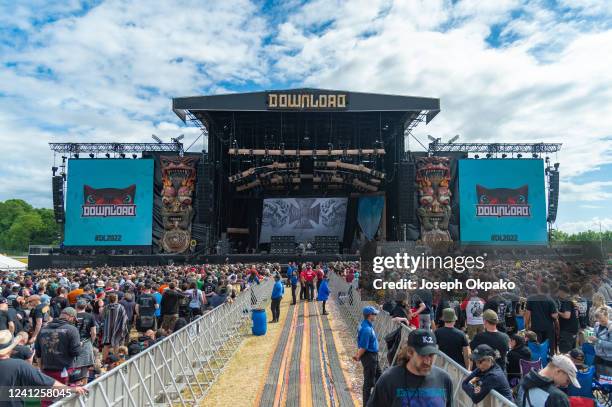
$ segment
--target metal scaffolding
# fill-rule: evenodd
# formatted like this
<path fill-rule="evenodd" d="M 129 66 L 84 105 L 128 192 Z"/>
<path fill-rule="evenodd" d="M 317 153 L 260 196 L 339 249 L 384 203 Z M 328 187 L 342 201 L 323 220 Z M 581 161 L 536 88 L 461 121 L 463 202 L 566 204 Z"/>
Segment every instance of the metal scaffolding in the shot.
<path fill-rule="evenodd" d="M 498 153 L 526 153 L 537 154 L 558 152 L 561 148 L 562 143 L 441 143 L 437 140 L 428 144 L 428 153 L 445 152 L 485 153 L 495 154 Z"/>
<path fill-rule="evenodd" d="M 154 152 L 175 152 L 182 155 L 184 151 L 182 143 L 177 141 L 170 143 L 49 143 L 50 149 L 57 153 L 67 153 L 71 154 L 86 153 L 100 154 L 101 153 L 131 153 Z"/>

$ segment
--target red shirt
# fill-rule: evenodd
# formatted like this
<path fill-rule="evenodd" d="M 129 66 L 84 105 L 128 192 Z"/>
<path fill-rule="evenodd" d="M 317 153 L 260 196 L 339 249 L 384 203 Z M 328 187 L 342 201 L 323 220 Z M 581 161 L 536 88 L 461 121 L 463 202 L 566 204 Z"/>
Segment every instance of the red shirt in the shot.
<path fill-rule="evenodd" d="M 322 269 L 317 269 L 316 274 L 318 280 L 322 280 L 324 278 L 324 274 Z"/>
<path fill-rule="evenodd" d="M 308 269 L 302 272 L 303 276 L 303 277 L 306 282 L 312 282 L 314 279 L 316 275 L 316 274 L 312 269 Z"/>

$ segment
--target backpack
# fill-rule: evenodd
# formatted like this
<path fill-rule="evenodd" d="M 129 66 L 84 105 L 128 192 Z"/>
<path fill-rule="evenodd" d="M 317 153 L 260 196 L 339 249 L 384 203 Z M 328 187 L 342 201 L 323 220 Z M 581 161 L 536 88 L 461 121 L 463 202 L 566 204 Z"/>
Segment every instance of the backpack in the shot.
<path fill-rule="evenodd" d="M 155 306 L 156 302 L 154 297 L 150 294 L 143 294 L 138 297 L 137 301 L 136 301 L 139 307 L 139 314 L 142 316 L 151 316 L 155 314 Z"/>

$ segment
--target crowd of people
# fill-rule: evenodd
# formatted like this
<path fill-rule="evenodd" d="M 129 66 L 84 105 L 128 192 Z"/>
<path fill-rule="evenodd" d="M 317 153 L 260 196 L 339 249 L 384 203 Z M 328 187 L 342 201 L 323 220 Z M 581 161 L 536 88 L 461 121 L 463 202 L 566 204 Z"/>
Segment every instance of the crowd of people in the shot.
<path fill-rule="evenodd" d="M 259 284 L 264 278 L 280 273 L 280 264 L 187 265 L 116 267 L 103 267 L 76 269 L 45 269 L 22 272 L 0 271 L 0 379 L 0 388 L 19 386 L 72 386 L 74 391 L 85 392 L 82 386 L 105 371 L 118 365 L 188 324 L 192 320 L 227 302 L 232 302 L 236 296 L 250 285 Z"/>
<path fill-rule="evenodd" d="M 432 405 L 452 405 L 446 373 L 432 366 L 435 355 L 441 352 L 472 373 L 461 382 L 462 390 L 476 403 L 484 399 L 493 389 L 519 406 L 565 406 L 590 392 L 590 388 L 581 391 L 578 376 L 594 371 L 593 380 L 612 381 L 612 297 L 612 282 L 606 265 L 600 261 L 571 262 L 529 259 L 523 260 L 489 262 L 485 268 L 462 278 L 479 278 L 483 281 L 506 280 L 517 284 L 514 290 L 395 291 L 395 298 L 391 300 L 388 292 L 369 292 L 380 299 L 378 308 L 366 307 L 358 338 L 359 351 L 354 358 L 362 362 L 364 370 L 364 406 L 403 405 L 414 398 L 424 397 Z M 387 335 L 386 340 L 390 365 L 395 360 L 395 366 L 380 374 L 377 357 L 379 350 L 372 327 L 379 307 L 387 311 L 396 323 L 412 328 L 407 344 L 394 343 L 400 335 Z M 449 272 L 423 271 L 416 277 L 392 270 L 393 278 L 424 278 L 430 281 L 447 281 Z M 584 349 L 594 352 L 590 371 Z M 596 405 L 594 400 L 587 400 L 585 405 Z"/>

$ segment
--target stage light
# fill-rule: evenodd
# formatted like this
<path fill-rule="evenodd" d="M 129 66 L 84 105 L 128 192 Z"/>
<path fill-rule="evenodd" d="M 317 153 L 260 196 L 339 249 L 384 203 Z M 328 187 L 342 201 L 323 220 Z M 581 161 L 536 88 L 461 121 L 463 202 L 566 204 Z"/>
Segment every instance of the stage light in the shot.
<path fill-rule="evenodd" d="M 56 173 L 58 169 L 58 167 L 53 166 L 52 168 L 52 172 L 53 176 L 56 176 Z"/>
<path fill-rule="evenodd" d="M 492 155 L 489 153 L 487 155 L 486 153 L 486 158 L 491 158 Z"/>
<path fill-rule="evenodd" d="M 121 153 L 120 156 L 121 158 L 125 158 L 125 154 L 123 153 Z"/>
<path fill-rule="evenodd" d="M 162 140 L 154 134 L 152 134 L 152 138 L 158 143 L 162 143 Z"/>
<path fill-rule="evenodd" d="M 65 156 L 60 157 L 62 158 L 62 163 L 65 163 L 67 159 L 67 157 Z"/>
<path fill-rule="evenodd" d="M 108 153 L 105 154 L 106 158 L 110 158 L 110 154 Z"/>
<path fill-rule="evenodd" d="M 79 158 L 79 154 L 77 153 L 78 154 L 74 154 L 74 158 L 78 158 L 77 159 Z"/>
<path fill-rule="evenodd" d="M 557 171 L 559 169 L 560 163 L 555 163 L 554 166 Z"/>
<path fill-rule="evenodd" d="M 475 159 L 479 159 L 480 157 L 477 153 L 474 157 Z"/>
<path fill-rule="evenodd" d="M 137 154 L 132 154 L 132 158 L 135 159 L 137 158 Z"/>
<path fill-rule="evenodd" d="M 520 154 L 517 154 L 517 158 L 520 158 L 518 159 L 522 158 L 522 154 L 518 153 Z"/>
<path fill-rule="evenodd" d="M 507 156 L 507 154 L 502 154 L 502 158 L 506 158 Z"/>
<path fill-rule="evenodd" d="M 538 155 L 535 153 L 533 153 L 532 156 L 534 158 L 538 158 Z"/>
<path fill-rule="evenodd" d="M 93 159 L 94 158 L 94 154 L 92 152 L 91 154 L 90 152 L 89 157 Z"/>

